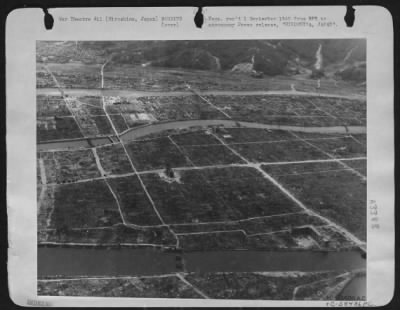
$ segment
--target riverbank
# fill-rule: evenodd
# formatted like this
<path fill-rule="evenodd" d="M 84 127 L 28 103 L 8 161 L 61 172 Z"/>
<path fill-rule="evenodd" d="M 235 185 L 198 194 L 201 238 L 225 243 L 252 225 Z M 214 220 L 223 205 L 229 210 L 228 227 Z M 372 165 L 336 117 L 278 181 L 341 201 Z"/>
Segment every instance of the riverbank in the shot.
<path fill-rule="evenodd" d="M 38 280 L 38 295 L 46 296 L 92 296 L 103 297 L 107 296 L 120 297 L 179 298 L 233 299 L 254 299 L 287 300 L 297 299 L 296 293 L 300 287 L 310 287 L 305 291 L 303 290 L 301 299 L 315 299 L 319 291 L 319 286 L 312 283 L 327 283 L 326 291 L 335 286 L 335 279 L 341 276 L 340 272 L 333 271 L 317 272 L 261 272 L 213 272 L 209 273 L 195 272 L 183 272 L 160 275 L 153 275 L 136 277 L 130 276 L 111 277 L 107 276 L 89 277 L 46 277 Z M 335 299 L 330 294 L 327 299 Z"/>

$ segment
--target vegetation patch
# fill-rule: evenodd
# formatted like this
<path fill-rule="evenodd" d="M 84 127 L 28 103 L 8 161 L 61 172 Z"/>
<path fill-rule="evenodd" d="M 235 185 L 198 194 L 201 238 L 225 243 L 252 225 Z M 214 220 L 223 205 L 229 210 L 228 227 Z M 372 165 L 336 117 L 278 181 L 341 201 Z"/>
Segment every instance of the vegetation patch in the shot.
<path fill-rule="evenodd" d="M 37 117 L 53 117 L 70 116 L 71 114 L 68 109 L 65 103 L 63 98 L 60 96 L 53 96 L 37 95 L 36 101 L 37 105 Z"/>
<path fill-rule="evenodd" d="M 114 126 L 118 133 L 120 133 L 128 129 L 129 129 L 122 115 L 118 114 L 112 114 L 110 115 L 109 115 L 112 122 L 113 122 Z"/>
<path fill-rule="evenodd" d="M 138 171 L 160 169 L 168 167 L 175 167 L 188 166 L 189 164 L 185 157 L 172 141 L 166 137 L 155 139 L 150 140 L 136 141 L 126 144 L 126 147 L 130 157 L 134 165 Z"/>
<path fill-rule="evenodd" d="M 332 169 L 333 163 L 326 167 L 321 163 L 316 166 L 311 162 L 306 164 L 296 164 L 276 166 L 263 166 L 263 169 L 273 177 L 309 208 L 344 227 L 362 240 L 366 241 L 366 184 L 357 176 L 348 171 L 341 169 Z M 312 170 L 312 174 L 302 172 L 294 173 L 293 169 L 297 169 L 297 171 Z"/>
<path fill-rule="evenodd" d="M 74 118 L 72 117 L 57 117 L 49 116 L 51 117 L 38 118 L 37 123 L 37 139 L 38 143 L 53 140 L 69 139 L 82 138 L 83 136 Z"/>
<path fill-rule="evenodd" d="M 165 227 L 159 227 L 144 229 L 137 229 L 120 224 L 114 226 L 95 229 L 72 229 L 65 231 L 57 232 L 57 230 L 47 231 L 44 235 L 42 232 L 39 242 L 50 242 L 73 243 L 86 243 L 96 245 L 109 244 L 113 244 L 117 246 L 121 244 L 130 244 L 145 245 L 150 244 L 176 246 L 175 245 L 176 240 L 169 230 Z"/>
<path fill-rule="evenodd" d="M 177 277 L 173 275 L 172 276 L 152 277 L 131 277 L 111 279 L 83 279 L 72 281 L 65 280 L 46 282 L 38 282 L 38 295 L 49 296 L 78 296 L 109 297 L 128 297 L 157 298 L 203 298 L 189 286 Z"/>
<path fill-rule="evenodd" d="M 112 144 L 104 146 L 99 147 L 95 148 L 100 159 L 101 164 L 104 170 L 109 174 L 121 174 L 133 172 L 133 170 L 125 151 L 122 145 L 120 143 L 116 144 Z"/>
<path fill-rule="evenodd" d="M 287 131 L 277 130 L 269 130 L 252 128 L 240 127 L 238 128 L 216 128 L 216 134 L 228 144 L 242 143 L 265 142 L 280 141 L 293 140 L 296 138 Z"/>
<path fill-rule="evenodd" d="M 360 173 L 365 176 L 367 176 L 367 160 L 363 159 L 365 160 L 348 160 L 344 161 L 345 164 L 350 167 L 356 170 Z"/>
<path fill-rule="evenodd" d="M 222 299 L 254 299 L 277 300 L 291 300 L 293 296 L 293 292 L 296 287 L 303 284 L 308 283 L 327 278 L 332 276 L 333 272 L 311 273 L 283 273 L 273 276 L 268 275 L 268 273 L 230 273 L 191 273 L 185 276 L 186 279 L 205 293 L 209 298 Z"/>
<path fill-rule="evenodd" d="M 214 251 L 221 250 L 242 249 L 246 249 L 247 237 L 241 232 L 220 232 L 216 233 L 199 234 L 185 235 L 179 235 L 180 246 L 186 251 Z"/>
<path fill-rule="evenodd" d="M 86 149 L 84 150 L 67 151 L 47 152 L 41 152 L 39 156 L 43 159 L 47 178 L 47 183 L 69 183 L 84 179 L 96 178 L 101 176 L 96 164 L 95 158 L 91 149 Z"/>
<path fill-rule="evenodd" d="M 157 225 L 161 224 L 159 219 L 154 211 L 150 202 L 144 191 L 142 186 L 139 181 L 138 176 L 135 175 L 126 177 L 109 179 L 108 181 L 117 197 L 124 217 L 127 223 L 139 225 Z"/>
<path fill-rule="evenodd" d="M 112 225 L 121 222 L 121 218 L 114 198 L 107 186 L 103 180 L 98 180 L 89 182 L 61 185 L 55 187 L 55 193 L 54 210 L 51 219 L 51 228 L 55 228 L 58 234 L 68 232 L 72 228 L 100 227 Z"/>
<path fill-rule="evenodd" d="M 221 144 L 210 132 L 201 130 L 180 134 L 175 134 L 170 137 L 180 146 L 194 146 L 215 145 L 221 145 Z"/>
<path fill-rule="evenodd" d="M 244 157 L 253 162 L 276 162 L 299 161 L 321 159 L 328 159 L 329 157 L 317 149 L 301 141 L 288 141 L 286 142 L 278 142 L 270 143 L 266 142 L 262 143 L 240 144 L 231 145 L 233 148 Z"/>
<path fill-rule="evenodd" d="M 169 183 L 162 181 L 157 174 L 147 174 L 142 177 L 163 218 L 169 223 L 187 223 L 221 221 L 245 219 L 251 217 L 285 213 L 301 210 L 275 186 L 251 168 L 221 168 L 219 169 L 208 169 L 185 171 L 181 171 L 181 183 Z"/>
<path fill-rule="evenodd" d="M 195 166 L 202 166 L 239 163 L 245 163 L 244 161 L 225 146 L 221 144 L 222 145 L 218 145 L 198 146 L 194 147 L 186 146 L 181 148 Z"/>
<path fill-rule="evenodd" d="M 330 155 L 338 158 L 349 157 L 361 157 L 366 156 L 366 146 L 359 143 L 350 137 L 344 137 L 342 138 L 311 141 L 311 143 Z"/>
<path fill-rule="evenodd" d="M 103 116 L 92 116 L 92 117 L 95 122 L 96 126 L 98 129 L 100 135 L 110 135 L 114 134 L 113 128 L 112 127 L 107 117 L 105 115 Z"/>
<path fill-rule="evenodd" d="M 143 104 L 147 112 L 159 121 L 183 120 L 202 119 L 228 119 L 225 115 L 210 105 L 197 95 L 185 95 L 183 96 L 156 96 L 142 97 L 138 98 Z"/>

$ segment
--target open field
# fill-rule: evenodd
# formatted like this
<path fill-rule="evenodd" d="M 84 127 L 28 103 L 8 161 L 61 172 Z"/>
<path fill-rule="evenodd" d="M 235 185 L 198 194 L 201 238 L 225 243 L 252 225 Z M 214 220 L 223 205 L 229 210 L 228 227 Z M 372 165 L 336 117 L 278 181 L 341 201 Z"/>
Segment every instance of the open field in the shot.
<path fill-rule="evenodd" d="M 74 97 L 68 96 L 69 99 L 73 98 L 79 102 L 80 104 L 80 109 L 81 109 L 87 114 L 91 116 L 100 116 L 105 115 L 105 111 L 103 110 L 102 105 L 101 98 L 99 97 L 94 96 L 78 97 Z"/>
<path fill-rule="evenodd" d="M 110 115 L 110 118 L 114 125 L 114 126 L 118 133 L 120 133 L 128 129 L 129 128 L 126 123 L 123 116 L 120 114 L 114 114 Z"/>
<path fill-rule="evenodd" d="M 353 277 L 352 273 L 326 271 L 326 272 L 247 272 L 191 273 L 170 274 L 161 276 L 135 277 L 109 277 L 62 279 L 41 279 L 38 284 L 38 295 L 61 296 L 125 297 L 172 298 L 200 298 L 223 299 L 276 299 L 281 300 L 304 299 L 335 299 L 336 294 L 330 294 L 337 285 Z"/>
<path fill-rule="evenodd" d="M 263 169 L 287 188 L 299 199 L 305 204 L 312 209 L 323 216 L 332 220 L 346 228 L 355 235 L 362 240 L 366 240 L 366 183 L 339 164 L 331 163 L 329 165 L 323 164 L 297 164 L 277 166 L 263 166 Z"/>
<path fill-rule="evenodd" d="M 83 136 L 74 118 L 70 117 L 57 118 L 52 116 L 50 117 L 38 118 L 37 123 L 37 139 L 38 143 L 52 140 L 71 139 L 78 138 L 82 138 Z"/>
<path fill-rule="evenodd" d="M 41 243 L 46 243 L 50 242 L 79 244 L 79 243 L 95 245 L 100 245 L 109 244 L 119 246 L 122 244 L 143 245 L 148 245 L 148 244 L 164 246 L 175 246 L 175 238 L 167 228 L 163 227 L 158 227 L 143 229 L 137 229 L 119 224 L 113 226 L 93 228 L 85 229 L 84 227 L 75 229 L 70 229 L 61 233 L 56 229 L 39 231 L 38 236 L 38 241 Z"/>
<path fill-rule="evenodd" d="M 230 227 L 229 225 L 223 227 L 218 230 L 206 232 L 177 233 L 180 245 L 186 252 L 194 251 L 198 252 L 209 251 L 232 250 L 243 250 L 280 251 L 343 251 L 356 249 L 356 245 L 352 242 L 348 240 L 339 232 L 328 226 L 315 226 L 311 224 L 296 227 L 295 222 L 282 230 L 277 230 L 266 232 L 255 231 L 251 234 L 242 229 Z M 282 216 L 282 222 L 285 222 L 285 216 Z"/>
<path fill-rule="evenodd" d="M 185 234 L 179 235 L 180 244 L 187 252 L 192 251 L 208 251 L 231 250 L 262 250 L 266 251 L 311 250 L 323 249 L 328 250 L 332 248 L 322 247 L 313 239 L 308 235 L 304 237 L 310 240 L 309 244 L 303 244 L 297 241 L 294 235 L 293 235 L 288 231 L 280 232 L 276 232 L 269 234 L 264 234 L 248 236 L 240 231 L 225 232 L 213 232 L 205 234 Z"/>
<path fill-rule="evenodd" d="M 156 225 L 160 224 L 160 221 L 153 209 L 151 204 L 142 187 L 137 176 L 130 176 L 122 178 L 110 179 L 109 182 L 118 200 L 123 217 L 127 223 L 139 225 Z"/>
<path fill-rule="evenodd" d="M 297 211 L 300 209 L 269 182 L 259 175 L 257 171 L 250 168 L 224 168 L 222 169 L 206 169 L 199 171 L 181 171 L 179 177 L 179 182 L 168 183 L 156 174 L 147 174 L 142 177 L 161 214 L 167 223 L 175 223 L 223 221 L 232 220 Z"/>
<path fill-rule="evenodd" d="M 84 48 L 81 44 L 76 41 L 40 41 L 36 46 L 37 63 L 43 62 L 51 61 L 62 64 L 77 62 L 81 62 L 82 64 L 87 63 L 89 64 L 98 62 L 99 63 L 103 63 L 105 60 L 105 53 L 104 49 L 97 50 Z"/>
<path fill-rule="evenodd" d="M 325 159 L 329 157 L 314 148 L 300 141 L 289 141 L 285 142 L 265 143 L 240 144 L 236 144 L 232 146 L 237 152 L 247 159 L 253 162 L 273 162 L 302 160 Z"/>
<path fill-rule="evenodd" d="M 367 160 L 349 160 L 345 163 L 350 167 L 354 169 L 360 173 L 365 176 L 367 176 Z"/>
<path fill-rule="evenodd" d="M 93 119 L 98 130 L 99 135 L 113 135 L 114 133 L 112 126 L 109 121 L 107 117 L 103 115 L 99 116 L 94 116 Z"/>
<path fill-rule="evenodd" d="M 150 114 L 159 121 L 181 120 L 200 119 L 226 119 L 226 116 L 215 108 L 206 103 L 206 102 L 197 95 L 189 95 L 185 96 L 159 96 L 139 97 L 136 99 L 142 103 L 146 112 Z"/>
<path fill-rule="evenodd" d="M 87 179 L 100 177 L 100 173 L 97 167 L 95 158 L 91 149 L 85 149 L 87 150 L 68 151 L 46 152 L 41 152 L 39 156 L 44 162 L 46 176 L 47 176 L 47 183 L 70 183 L 82 179 Z"/>
<path fill-rule="evenodd" d="M 366 115 L 366 107 L 365 102 L 358 100 L 353 100 L 338 98 L 327 98 L 300 96 L 292 95 L 282 96 L 275 95 L 265 96 L 260 95 L 246 96 L 230 96 L 224 95 L 206 96 L 207 99 L 216 106 L 222 109 L 234 119 L 244 121 L 249 121 L 261 123 L 282 124 L 288 124 L 306 126 L 330 126 L 345 125 L 350 126 L 365 125 Z"/>
<path fill-rule="evenodd" d="M 78 97 L 78 100 L 88 105 L 95 107 L 101 108 L 102 111 L 102 97 L 98 96 L 91 96 L 87 95 L 89 96 L 82 96 Z"/>
<path fill-rule="evenodd" d="M 77 62 L 74 63 L 54 63 L 38 64 L 38 66 L 44 66 L 50 70 L 56 78 L 58 82 L 62 88 L 81 88 L 83 85 L 87 88 L 100 88 L 100 65 L 85 64 Z M 51 87 L 52 84 L 48 85 L 42 83 L 37 86 L 40 87 Z"/>
<path fill-rule="evenodd" d="M 293 140 L 293 136 L 287 131 L 277 130 L 266 130 L 255 128 L 242 128 L 216 128 L 216 134 L 228 144 L 235 143 L 246 143 L 257 142 L 276 141 L 280 141 Z"/>
<path fill-rule="evenodd" d="M 56 88 L 57 86 L 51 75 L 45 68 L 42 64 L 37 64 L 36 69 L 36 87 L 39 88 Z"/>
<path fill-rule="evenodd" d="M 191 147 L 189 146 L 181 147 L 185 156 L 186 154 L 192 163 L 197 166 L 199 165 L 202 166 L 223 164 L 244 163 L 242 159 L 233 153 L 231 151 L 221 144 L 221 145 L 196 146 Z"/>
<path fill-rule="evenodd" d="M 234 221 L 208 222 L 202 223 L 203 222 L 172 225 L 172 229 L 177 233 L 207 232 L 220 231 L 237 231 L 241 230 L 246 234 L 250 235 L 255 234 L 271 233 L 284 230 L 290 230 L 294 227 L 308 225 L 314 225 L 318 226 L 326 224 L 319 219 L 301 211 L 299 212 L 278 214 L 273 216 L 268 216 L 242 219 Z"/>
<path fill-rule="evenodd" d="M 96 151 L 100 159 L 101 164 L 103 168 L 107 174 L 122 174 L 126 173 L 133 172 L 131 165 L 125 151 L 121 144 L 113 144 L 111 145 L 101 146 L 96 149 Z"/>
<path fill-rule="evenodd" d="M 149 140 L 135 141 L 127 144 L 126 148 L 133 163 L 138 171 L 146 170 L 161 169 L 166 168 L 168 164 L 172 167 L 184 166 L 188 165 L 186 158 L 179 150 L 170 139 L 164 137 L 162 138 Z"/>
<path fill-rule="evenodd" d="M 193 146 L 191 147 L 196 146 L 217 145 L 221 145 L 221 143 L 209 132 L 208 131 L 196 130 L 196 131 L 184 133 L 176 134 L 171 136 L 176 143 L 177 144 L 182 147 Z"/>
<path fill-rule="evenodd" d="M 292 83 L 298 91 L 307 91 L 311 92 L 319 90 L 322 92 L 342 94 L 355 93 L 363 92 L 364 87 L 351 83 L 327 79 L 323 79 L 321 83 L 321 87 L 317 89 L 317 80 L 307 79 L 300 79 L 297 77 L 282 76 L 268 77 L 257 79 L 246 75 L 228 72 L 213 72 L 211 71 L 163 68 L 134 66 L 124 65 L 125 66 L 111 65 L 106 66 L 105 71 L 105 87 L 115 89 L 129 89 L 161 91 L 177 91 L 187 89 L 187 84 L 192 88 L 204 91 L 211 90 L 291 90 Z"/>
<path fill-rule="evenodd" d="M 170 276 L 152 277 L 129 277 L 125 278 L 87 279 L 84 278 L 72 281 L 68 280 L 64 281 L 40 281 L 38 284 L 38 295 L 59 296 L 82 296 L 105 297 L 118 297 L 167 298 L 203 298 L 187 284 L 174 275 Z"/>
<path fill-rule="evenodd" d="M 118 207 L 111 193 L 103 180 L 98 180 L 89 182 L 60 185 L 55 186 L 54 199 L 54 210 L 51 217 L 49 228 L 55 228 L 60 234 L 73 228 L 99 227 L 116 224 L 122 222 L 118 211 Z"/>
<path fill-rule="evenodd" d="M 341 95 L 346 95 L 350 93 L 360 93 L 365 94 L 365 87 L 348 81 L 343 81 L 326 78 L 321 79 L 320 87 L 318 87 L 317 79 L 305 79 L 300 76 L 280 76 L 260 78 L 254 78 L 244 74 L 228 72 L 216 72 L 210 71 L 153 67 L 145 67 L 125 64 L 122 66 L 109 63 L 105 68 L 104 73 L 105 82 L 104 87 L 110 89 L 134 89 L 144 91 L 176 91 L 187 90 L 188 86 L 202 91 L 215 90 L 284 90 L 291 91 L 293 86 L 297 91 L 331 93 Z M 54 73 L 63 86 L 67 88 L 82 88 L 82 84 L 90 88 L 101 88 L 99 76 L 101 65 L 105 63 L 105 59 L 95 64 L 85 64 L 81 62 L 62 63 L 50 62 L 45 63 Z M 51 78 L 45 76 L 42 63 L 38 63 L 38 87 L 54 87 Z"/>
<path fill-rule="evenodd" d="M 45 96 L 39 95 L 38 94 L 36 104 L 37 102 L 37 117 L 52 117 L 59 116 L 57 117 L 66 116 L 70 116 L 71 114 L 68 109 L 65 103 L 63 98 L 59 96 Z"/>
<path fill-rule="evenodd" d="M 320 214 L 349 229 L 353 222 L 345 226 L 340 210 L 347 207 L 348 200 L 358 205 L 363 201 L 358 196 L 351 200 L 347 199 L 347 186 L 357 186 L 355 190 L 359 195 L 364 190 L 362 181 L 351 172 L 352 168 L 362 173 L 364 160 L 347 160 L 336 163 L 334 156 L 319 149 L 320 144 L 325 148 L 324 142 L 339 141 L 353 142 L 362 148 L 361 144 L 350 137 L 334 134 L 303 133 L 295 135 L 287 131 L 241 128 L 216 128 L 207 130 L 174 131 L 170 135 L 128 143 L 126 147 L 135 168 L 139 171 L 143 186 L 135 175 L 124 149 L 120 143 L 97 147 L 96 152 L 101 166 L 98 170 L 92 150 L 39 153 L 45 167 L 47 183 L 74 182 L 101 177 L 99 170 L 103 171 L 120 206 L 121 222 L 137 225 L 161 225 L 157 212 L 178 236 L 181 247 L 187 251 L 230 249 L 258 249 L 269 250 L 292 249 L 342 249 L 354 247 L 354 243 L 350 242 L 335 229 L 321 229 L 328 224 L 318 218 L 305 213 L 278 188 L 234 153 L 230 148 L 245 156 L 249 154 L 259 156 L 252 159 L 257 166 L 259 162 L 271 162 L 261 167 L 308 207 Z M 111 240 L 117 235 L 113 230 L 101 232 L 94 231 L 89 235 L 75 233 L 75 238 L 94 241 L 96 236 Z M 321 187 L 325 195 L 315 195 L 310 192 Z M 304 147 L 316 157 L 305 157 Z M 173 176 L 166 176 L 167 167 L 172 168 Z M 47 234 L 44 238 L 61 238 L 57 235 Z M 297 153 L 290 149 L 298 146 L 302 148 Z M 362 158 L 365 153 L 348 154 Z M 305 161 L 304 163 L 290 164 L 291 161 Z M 342 187 L 336 185 L 339 176 L 341 181 Z M 41 169 L 37 175 L 41 179 Z M 260 152 L 254 152 L 256 146 Z M 361 221 L 353 219 L 360 225 Z M 363 136 L 357 135 L 361 141 Z M 327 206 L 322 206 L 320 200 Z M 229 164 L 240 165 L 235 167 Z M 360 206 L 356 207 L 361 212 Z"/>
<path fill-rule="evenodd" d="M 186 90 L 188 85 L 202 90 L 215 89 L 254 89 L 285 88 L 290 89 L 290 85 L 285 85 L 284 83 L 274 82 L 267 80 L 259 80 L 238 74 L 222 73 L 198 70 L 180 70 L 164 68 L 157 68 L 125 65 L 123 66 L 106 66 L 105 75 L 105 84 L 107 88 L 122 89 L 127 89 L 131 88 L 139 90 L 169 91 Z"/>
<path fill-rule="evenodd" d="M 365 156 L 366 152 L 366 147 L 353 139 L 354 138 L 348 137 L 344 137 L 342 138 L 330 139 L 314 141 L 308 141 L 312 144 L 318 148 L 325 153 L 329 154 L 331 156 L 340 158 L 353 157 L 358 157 Z"/>
<path fill-rule="evenodd" d="M 209 298 L 222 299 L 265 299 L 288 300 L 292 299 L 294 289 L 299 285 L 333 277 L 337 273 L 329 272 L 311 273 L 287 274 L 283 273 L 275 276 L 261 273 L 221 273 L 189 274 L 184 277 L 186 279 L 205 293 Z M 311 292 L 315 293 L 315 289 Z"/>

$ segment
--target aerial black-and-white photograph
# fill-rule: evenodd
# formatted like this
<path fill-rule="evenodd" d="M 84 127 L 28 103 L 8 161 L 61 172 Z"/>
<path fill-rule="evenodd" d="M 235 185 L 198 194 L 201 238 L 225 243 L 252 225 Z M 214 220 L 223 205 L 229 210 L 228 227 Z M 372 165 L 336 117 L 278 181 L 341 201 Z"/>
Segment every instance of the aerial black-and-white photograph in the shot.
<path fill-rule="evenodd" d="M 84 41 L 36 41 L 37 206 L 37 294 L 43 296 L 74 296 L 262 300 L 366 300 L 367 163 L 366 144 L 366 39 L 285 39 L 278 40 Z"/>

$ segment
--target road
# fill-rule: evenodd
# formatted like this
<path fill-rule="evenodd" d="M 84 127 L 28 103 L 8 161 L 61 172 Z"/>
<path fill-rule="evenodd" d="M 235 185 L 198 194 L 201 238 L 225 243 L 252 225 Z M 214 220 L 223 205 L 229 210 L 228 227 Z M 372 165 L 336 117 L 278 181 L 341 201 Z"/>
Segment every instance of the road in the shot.
<path fill-rule="evenodd" d="M 262 166 L 279 165 L 283 165 L 311 163 L 325 163 L 341 161 L 345 161 L 366 160 L 368 157 L 350 157 L 348 158 L 335 158 L 321 159 L 311 160 L 293 161 L 271 162 L 243 163 L 221 164 L 201 166 L 197 166 L 193 165 L 191 166 L 171 167 L 175 171 L 181 171 L 211 169 L 219 169 L 237 167 L 244 167 L 257 168 Z M 156 174 L 160 174 L 165 172 L 165 168 L 160 169 L 156 169 L 139 171 L 135 169 L 136 171 L 122 174 L 115 174 L 107 175 L 107 178 L 121 178 L 135 175 Z M 101 176 L 99 177 L 77 180 L 69 183 L 66 184 L 80 183 L 89 182 L 96 180 L 100 180 L 105 177 Z M 48 183 L 48 185 L 60 185 L 57 183 Z M 350 170 L 348 169 L 342 169 L 345 170 Z"/>
<path fill-rule="evenodd" d="M 181 91 L 142 91 L 131 89 L 106 89 L 100 88 L 96 89 L 74 88 L 63 89 L 65 94 L 72 96 L 113 96 L 132 97 L 155 96 L 155 97 L 162 96 L 193 96 L 193 92 L 189 90 Z M 266 91 L 260 90 L 244 91 L 220 90 L 222 91 L 215 90 L 198 92 L 203 96 L 208 96 L 212 95 L 217 96 L 249 96 L 262 95 L 266 96 L 270 95 L 291 96 L 305 96 L 327 98 L 337 98 L 353 100 L 364 100 L 366 99 L 364 95 L 359 95 L 355 94 L 349 95 L 344 95 L 324 93 L 314 92 L 304 92 L 291 89 L 292 90 L 276 90 Z M 37 95 L 59 95 L 58 88 L 37 88 Z"/>

